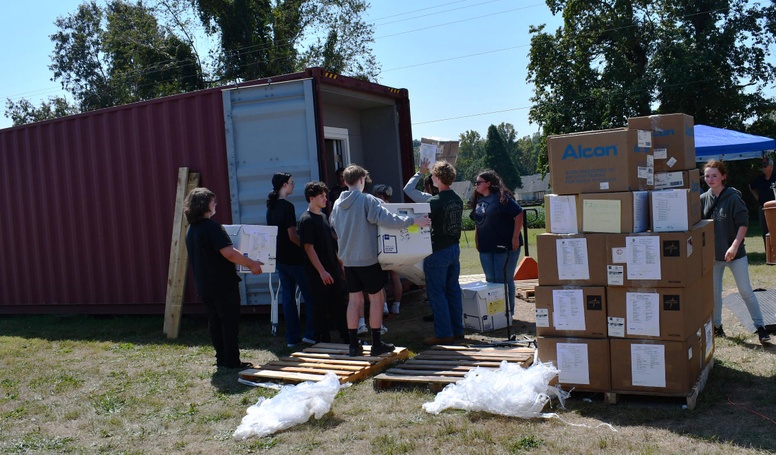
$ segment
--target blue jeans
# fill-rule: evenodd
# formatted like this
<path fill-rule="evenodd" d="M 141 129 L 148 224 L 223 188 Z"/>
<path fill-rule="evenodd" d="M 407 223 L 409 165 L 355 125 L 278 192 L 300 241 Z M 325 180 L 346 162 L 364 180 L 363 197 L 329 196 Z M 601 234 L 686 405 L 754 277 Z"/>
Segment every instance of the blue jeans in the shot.
<path fill-rule="evenodd" d="M 439 338 L 446 338 L 464 334 L 462 300 L 461 289 L 459 284 L 460 266 L 460 247 L 456 244 L 433 253 L 424 259 L 423 267 L 426 278 L 426 292 L 434 317 L 434 324 L 435 336 Z"/>
<path fill-rule="evenodd" d="M 729 262 L 715 260 L 713 270 L 714 307 L 713 318 L 715 327 L 720 327 L 722 324 L 722 285 L 724 269 L 727 266 L 733 274 L 739 293 L 744 301 L 754 324 L 755 328 L 764 326 L 764 322 L 759 303 L 752 289 L 748 272 L 748 259 L 746 255 L 740 258 Z"/>
<path fill-rule="evenodd" d="M 507 261 L 507 267 L 506 272 L 508 291 L 508 300 L 510 304 L 510 313 L 514 315 L 515 295 L 515 290 L 514 277 L 518 260 L 520 255 L 520 251 L 512 251 L 510 252 L 479 252 L 480 260 L 487 282 L 496 283 L 504 283 L 504 265 Z"/>
<path fill-rule="evenodd" d="M 305 317 L 306 321 L 304 338 L 315 339 L 315 332 L 313 322 L 313 311 L 312 300 L 309 291 L 303 265 L 294 265 L 277 263 L 276 266 L 279 277 L 281 289 L 280 301 L 282 305 L 286 327 L 286 338 L 287 344 L 296 344 L 301 342 L 300 329 L 300 321 L 295 299 L 296 287 L 299 286 L 304 301 L 305 309 Z"/>

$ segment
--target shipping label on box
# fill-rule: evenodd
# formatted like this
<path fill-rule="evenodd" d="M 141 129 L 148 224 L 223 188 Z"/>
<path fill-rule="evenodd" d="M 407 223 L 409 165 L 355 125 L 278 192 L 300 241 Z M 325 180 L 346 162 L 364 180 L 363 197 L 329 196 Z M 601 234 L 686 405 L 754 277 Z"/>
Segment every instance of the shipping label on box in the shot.
<path fill-rule="evenodd" d="M 697 169 L 663 172 L 655 172 L 655 190 L 678 188 L 682 188 L 691 189 L 700 182 L 700 171 Z"/>
<path fill-rule="evenodd" d="M 604 234 L 586 234 L 568 235 L 544 233 L 537 236 L 537 248 L 539 256 L 547 259 L 538 262 L 538 268 L 539 282 L 545 285 L 563 285 L 602 286 L 606 285 L 606 271 L 605 267 L 606 259 L 606 238 Z"/>
<path fill-rule="evenodd" d="M 545 208 L 545 216 L 546 232 L 561 234 L 577 234 L 581 232 L 582 218 L 582 212 L 578 205 L 580 198 L 576 195 L 563 195 L 549 194 L 544 196 Z"/>
<path fill-rule="evenodd" d="M 537 335 L 546 336 L 566 336 L 577 337 L 606 338 L 607 334 L 606 307 L 605 287 L 590 287 L 546 286 L 535 286 L 536 326 Z"/>
<path fill-rule="evenodd" d="M 628 128 L 640 130 L 650 130 L 652 134 L 652 146 L 654 157 L 655 172 L 692 169 L 696 167 L 694 124 L 693 117 L 685 114 L 671 114 L 637 117 L 628 119 Z"/>
<path fill-rule="evenodd" d="M 649 191 L 635 191 L 633 192 L 603 193 L 595 193 L 581 194 L 579 198 L 582 206 L 582 231 L 588 233 L 616 233 L 645 232 L 649 226 Z"/>
<path fill-rule="evenodd" d="M 461 285 L 462 298 L 463 302 L 464 324 L 466 328 L 481 332 L 499 329 L 507 326 L 506 308 L 505 306 L 506 302 L 503 283 L 492 283 L 479 281 Z"/>
<path fill-rule="evenodd" d="M 557 377 L 552 379 L 550 384 L 559 385 L 565 388 L 573 387 L 575 390 L 601 392 L 609 392 L 611 387 L 609 340 L 568 337 L 552 337 L 538 336 L 537 341 L 537 352 L 540 362 L 553 362 L 560 371 Z"/>
<path fill-rule="evenodd" d="M 378 261 L 383 270 L 391 270 L 414 265 L 432 253 L 431 236 L 431 227 L 419 227 L 413 224 L 407 228 L 397 229 L 378 226 Z M 394 203 L 382 204 L 387 209 L 395 214 L 404 216 L 417 217 L 430 213 L 430 205 L 426 203 L 410 203 L 406 204 Z"/>
<path fill-rule="evenodd" d="M 686 231 L 701 219 L 700 188 L 699 184 L 694 184 L 692 189 L 673 189 L 650 191 L 651 211 L 651 231 L 656 232 L 667 232 Z"/>
<path fill-rule="evenodd" d="M 572 194 L 645 190 L 652 189 L 654 184 L 654 167 L 649 133 L 640 133 L 636 130 L 612 129 L 548 137 L 548 149 L 551 186 L 555 194 Z"/>
<path fill-rule="evenodd" d="M 223 225 L 224 228 L 231 239 L 234 247 L 248 257 L 263 263 L 262 268 L 262 273 L 274 273 L 276 269 L 277 231 L 277 226 L 249 225 Z M 251 273 L 248 267 L 236 265 L 238 273 Z"/>

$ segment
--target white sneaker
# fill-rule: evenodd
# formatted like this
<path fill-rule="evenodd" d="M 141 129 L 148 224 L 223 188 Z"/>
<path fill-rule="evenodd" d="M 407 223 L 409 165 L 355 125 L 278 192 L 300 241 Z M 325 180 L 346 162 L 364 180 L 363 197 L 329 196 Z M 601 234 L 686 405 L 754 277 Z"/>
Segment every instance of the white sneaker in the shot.
<path fill-rule="evenodd" d="M 388 330 L 386 326 L 383 325 L 385 324 L 381 324 L 381 328 L 380 331 L 381 335 L 384 335 Z"/>
<path fill-rule="evenodd" d="M 316 341 L 312 339 L 307 338 L 303 338 L 302 341 L 304 343 L 313 345 L 318 343 Z"/>
<path fill-rule="evenodd" d="M 369 330 L 368 329 L 365 324 L 361 324 L 358 328 L 357 333 L 359 335 L 368 333 Z"/>
<path fill-rule="evenodd" d="M 392 304 L 391 311 L 392 313 L 397 315 L 399 314 L 400 306 L 400 302 L 395 302 Z"/>
<path fill-rule="evenodd" d="M 383 311 L 384 315 L 385 315 L 389 314 L 388 303 L 386 302 L 384 302 L 384 306 Z"/>

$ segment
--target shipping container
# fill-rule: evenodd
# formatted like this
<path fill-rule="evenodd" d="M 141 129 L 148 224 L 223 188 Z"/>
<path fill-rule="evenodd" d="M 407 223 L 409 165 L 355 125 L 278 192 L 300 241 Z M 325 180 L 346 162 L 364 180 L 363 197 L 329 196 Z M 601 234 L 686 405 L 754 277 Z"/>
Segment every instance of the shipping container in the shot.
<path fill-rule="evenodd" d="M 0 130 L 0 200 L 4 204 L 5 222 L 0 225 L 0 314 L 70 313 L 93 314 L 160 314 L 164 312 L 178 170 L 181 166 L 201 174 L 200 184 L 216 192 L 221 210 L 213 218 L 223 224 L 265 224 L 266 196 L 271 190 L 271 175 L 279 171 L 292 173 L 299 185 L 290 199 L 300 216 L 306 208 L 302 187 L 308 180 L 321 180 L 333 186 L 336 168 L 356 162 L 370 171 L 374 183 L 387 183 L 399 190 L 414 172 L 409 96 L 406 89 L 397 89 L 312 68 L 302 72 L 189 93 Z M 242 288 L 245 311 L 267 312 L 270 299 L 267 274 L 244 277 Z M 184 313 L 201 312 L 189 272 L 184 300 Z"/>

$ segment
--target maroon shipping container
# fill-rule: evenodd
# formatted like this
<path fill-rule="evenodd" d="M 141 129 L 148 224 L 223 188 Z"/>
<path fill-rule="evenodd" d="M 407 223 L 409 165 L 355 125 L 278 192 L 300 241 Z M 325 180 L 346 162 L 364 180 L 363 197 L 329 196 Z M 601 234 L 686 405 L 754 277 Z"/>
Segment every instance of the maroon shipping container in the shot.
<path fill-rule="evenodd" d="M 0 200 L 7 216 L 0 228 L 0 314 L 65 313 L 104 314 L 160 314 L 164 311 L 178 169 L 185 166 L 201 174 L 200 184 L 216 192 L 220 202 L 215 219 L 224 224 L 265 224 L 265 204 L 273 172 L 291 172 L 298 183 L 320 179 L 332 185 L 335 168 L 355 162 L 369 169 L 375 183 L 388 183 L 398 190 L 414 171 L 408 90 L 396 89 L 314 69 L 233 86 L 211 89 L 0 130 Z M 270 300 L 266 275 L 246 277 L 242 287 L 244 303 L 259 311 L 267 311 Z M 185 312 L 201 311 L 189 279 L 183 305 Z M 299 215 L 307 207 L 300 187 L 291 198 Z"/>

